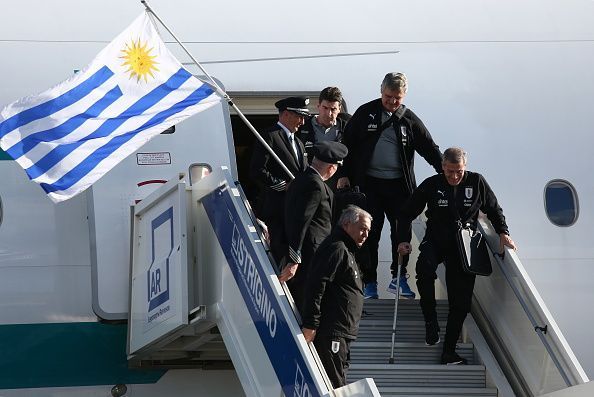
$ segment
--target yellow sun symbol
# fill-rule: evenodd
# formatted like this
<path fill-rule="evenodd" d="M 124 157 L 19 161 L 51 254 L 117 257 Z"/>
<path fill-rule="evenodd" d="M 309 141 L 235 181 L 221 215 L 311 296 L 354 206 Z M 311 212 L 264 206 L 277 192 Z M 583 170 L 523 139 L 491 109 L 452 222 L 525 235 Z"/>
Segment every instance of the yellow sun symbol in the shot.
<path fill-rule="evenodd" d="M 138 83 L 142 78 L 146 82 L 148 82 L 148 76 L 155 77 L 152 71 L 160 71 L 155 65 L 159 63 L 153 60 L 157 56 L 153 56 L 149 53 L 154 49 L 152 48 L 147 49 L 147 43 L 142 44 L 138 38 L 138 42 L 126 43 L 126 48 L 122 50 L 123 56 L 119 56 L 126 61 L 121 66 L 128 66 L 128 70 L 125 72 L 130 72 L 130 78 L 136 77 Z"/>

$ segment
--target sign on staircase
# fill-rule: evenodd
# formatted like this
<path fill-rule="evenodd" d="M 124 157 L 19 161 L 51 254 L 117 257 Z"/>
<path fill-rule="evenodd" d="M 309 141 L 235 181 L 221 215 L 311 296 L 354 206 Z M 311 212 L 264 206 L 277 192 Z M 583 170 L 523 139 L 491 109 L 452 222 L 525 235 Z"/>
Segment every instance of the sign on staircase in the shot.
<path fill-rule="evenodd" d="M 222 248 L 238 287 L 241 293 L 285 395 L 297 397 L 323 396 L 315 384 L 314 378 L 298 346 L 290 326 L 284 318 L 278 300 L 278 294 L 273 287 L 271 277 L 277 276 L 265 273 L 256 254 L 253 241 L 257 234 L 252 234 L 242 222 L 235 205 L 231 190 L 225 185 L 202 198 L 202 203 Z"/>

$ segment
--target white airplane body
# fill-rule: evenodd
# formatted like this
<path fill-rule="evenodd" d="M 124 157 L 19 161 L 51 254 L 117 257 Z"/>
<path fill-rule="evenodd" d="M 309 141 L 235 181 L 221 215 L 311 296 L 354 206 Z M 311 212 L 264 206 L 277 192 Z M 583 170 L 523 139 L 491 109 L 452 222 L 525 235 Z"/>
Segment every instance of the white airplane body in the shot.
<path fill-rule="evenodd" d="M 594 28 L 591 22 L 594 1 L 455 1 L 303 2 L 292 4 L 270 2 L 204 2 L 154 0 L 150 5 L 212 75 L 224 84 L 227 91 L 247 99 L 317 92 L 329 85 L 341 87 L 350 113 L 362 104 L 379 96 L 380 82 L 387 71 L 402 71 L 409 77 L 409 90 L 404 103 L 422 119 L 441 149 L 459 145 L 469 152 L 468 169 L 483 173 L 499 199 L 526 270 L 587 374 L 594 377 L 594 351 L 589 347 L 594 319 L 594 245 L 591 241 L 594 219 L 591 143 L 594 126 L 590 104 L 594 89 Z M 131 396 L 241 395 L 241 386 L 233 371 L 186 369 L 139 373 L 125 367 L 123 346 L 102 345 L 101 339 L 125 343 L 126 326 L 107 330 L 101 320 L 115 322 L 127 319 L 129 278 L 129 205 L 151 192 L 157 185 L 137 183 L 172 178 L 196 162 L 237 169 L 233 143 L 228 137 L 211 137 L 200 125 L 224 127 L 223 105 L 183 122 L 174 134 L 158 136 L 139 152 L 170 153 L 171 162 L 154 168 L 138 166 L 138 156 L 131 155 L 87 192 L 56 206 L 13 160 L 0 153 L 0 201 L 0 345 L 13 362 L 3 364 L 16 372 L 0 376 L 0 396 L 105 396 L 114 384 L 127 382 Z M 0 105 L 43 91 L 83 67 L 145 8 L 138 2 L 40 2 L 27 0 L 3 5 L 0 41 L 2 87 Z M 558 180 L 569 183 L 577 196 L 577 218 L 570 226 L 557 226 L 548 218 L 545 201 L 547 183 Z M 191 72 L 202 74 L 161 26 L 167 44 Z M 428 165 L 417 155 L 417 181 L 432 174 Z M 385 237 L 381 257 L 383 267 L 390 261 Z M 109 366 L 118 361 L 124 368 Z"/>

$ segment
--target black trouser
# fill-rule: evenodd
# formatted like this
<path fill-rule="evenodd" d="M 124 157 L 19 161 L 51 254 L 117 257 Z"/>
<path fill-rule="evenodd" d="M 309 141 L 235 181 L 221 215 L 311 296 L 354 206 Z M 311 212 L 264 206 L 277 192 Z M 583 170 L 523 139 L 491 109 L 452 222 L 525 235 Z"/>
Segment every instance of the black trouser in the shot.
<path fill-rule="evenodd" d="M 348 369 L 350 360 L 350 346 L 351 340 L 342 337 L 332 336 L 326 333 L 319 333 L 315 335 L 314 344 L 316 349 L 329 378 L 332 383 L 334 388 L 338 388 L 347 384 L 346 381 L 346 373 Z"/>
<path fill-rule="evenodd" d="M 458 251 L 457 243 L 453 235 L 445 241 L 440 236 L 440 242 L 426 237 L 420 245 L 420 252 L 416 266 L 417 287 L 420 294 L 420 303 L 425 321 L 437 321 L 435 294 L 435 288 L 436 270 L 439 263 L 444 261 L 446 269 L 446 278 L 449 309 L 443 352 L 451 353 L 455 351 L 457 341 L 467 314 L 470 310 L 472 296 L 475 280 L 475 275 L 469 274 L 463 270 Z"/>
<path fill-rule="evenodd" d="M 280 272 L 285 265 L 287 260 L 288 248 L 288 244 L 285 232 L 284 220 L 280 217 L 265 221 L 268 228 L 270 239 L 270 251 L 275 261 L 276 261 L 277 269 Z"/>
<path fill-rule="evenodd" d="M 365 183 L 361 190 L 366 194 L 367 200 L 367 209 L 373 218 L 371 230 L 363 248 L 367 250 L 369 259 L 368 263 L 362 263 L 363 277 L 363 283 L 377 282 L 378 252 L 379 243 L 384 222 L 384 214 L 390 223 L 391 233 L 390 232 L 391 241 L 392 261 L 391 268 L 394 278 L 397 273 L 397 266 L 398 254 L 397 249 L 396 222 L 401 208 L 410 195 L 404 178 L 394 179 L 382 179 L 366 176 Z M 405 255 L 401 272 L 402 276 L 406 274 L 406 268 L 408 261 L 408 256 Z M 409 229 L 407 241 L 411 240 L 411 234 Z"/>

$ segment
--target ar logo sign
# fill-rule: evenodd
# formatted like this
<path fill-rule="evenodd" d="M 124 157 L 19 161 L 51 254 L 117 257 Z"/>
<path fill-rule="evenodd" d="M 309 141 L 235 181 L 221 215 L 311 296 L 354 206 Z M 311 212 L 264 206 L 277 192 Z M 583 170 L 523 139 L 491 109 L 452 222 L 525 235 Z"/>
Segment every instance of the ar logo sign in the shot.
<path fill-rule="evenodd" d="M 169 258 L 172 252 L 174 244 L 173 227 L 173 207 L 171 207 L 151 221 L 151 250 L 152 260 L 147 272 L 148 307 L 148 311 L 150 312 L 169 300 Z"/>
<path fill-rule="evenodd" d="M 293 397 L 312 397 L 309 387 L 305 381 L 305 378 L 298 364 L 296 366 L 296 371 L 295 382 L 294 386 Z"/>

